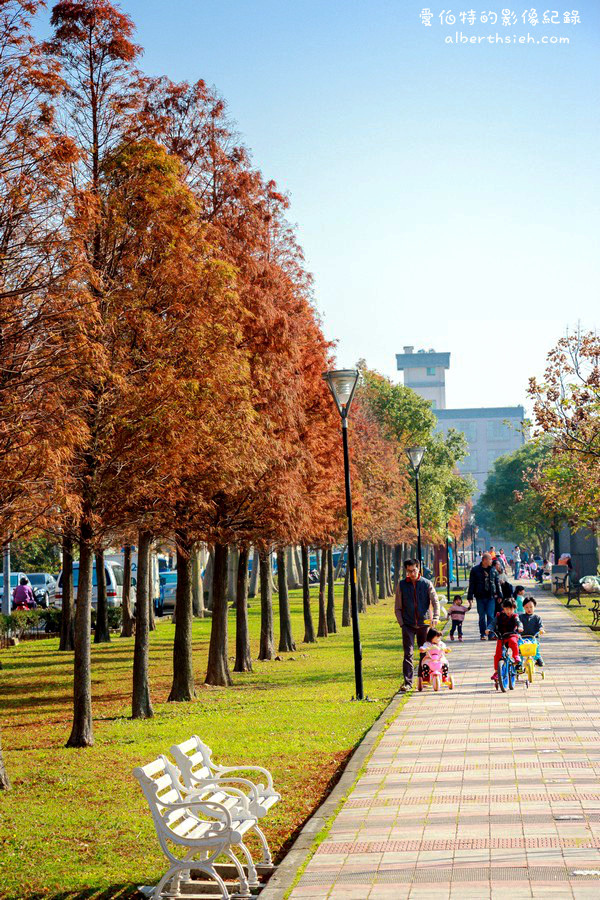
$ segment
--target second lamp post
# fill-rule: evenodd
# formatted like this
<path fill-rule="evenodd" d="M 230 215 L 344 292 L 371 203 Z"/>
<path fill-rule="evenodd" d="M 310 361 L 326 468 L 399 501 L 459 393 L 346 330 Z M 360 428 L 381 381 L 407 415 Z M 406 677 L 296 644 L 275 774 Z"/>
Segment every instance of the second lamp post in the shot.
<path fill-rule="evenodd" d="M 419 471 L 422 463 L 426 448 L 417 446 L 406 449 L 406 453 L 412 468 L 415 475 L 416 505 L 417 527 L 417 555 L 421 573 L 423 569 L 421 534 L 420 503 L 419 486 Z"/>

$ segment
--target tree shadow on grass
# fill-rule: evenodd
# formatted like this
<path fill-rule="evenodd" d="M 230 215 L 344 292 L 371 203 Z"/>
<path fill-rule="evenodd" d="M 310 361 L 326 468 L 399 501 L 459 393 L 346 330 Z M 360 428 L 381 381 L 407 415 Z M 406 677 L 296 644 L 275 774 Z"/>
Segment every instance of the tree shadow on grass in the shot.
<path fill-rule="evenodd" d="M 143 896 L 138 890 L 136 886 L 129 884 L 116 884 L 108 887 L 93 887 L 84 889 L 80 891 L 61 891 L 57 893 L 50 893 L 46 892 L 40 893 L 36 892 L 23 894 L 18 900 L 142 900 Z"/>

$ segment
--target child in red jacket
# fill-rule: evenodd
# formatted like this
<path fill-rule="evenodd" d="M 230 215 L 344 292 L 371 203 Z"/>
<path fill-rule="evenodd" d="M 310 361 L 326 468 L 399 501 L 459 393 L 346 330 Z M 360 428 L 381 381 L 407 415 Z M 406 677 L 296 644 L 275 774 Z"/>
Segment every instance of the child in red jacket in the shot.
<path fill-rule="evenodd" d="M 508 636 L 508 646 L 512 653 L 514 663 L 518 668 L 521 664 L 519 651 L 518 634 L 523 631 L 523 626 L 516 611 L 516 602 L 511 598 L 507 598 L 502 601 L 502 611 L 496 615 L 494 631 L 498 638 L 494 660 L 494 672 L 492 676 L 493 681 L 497 679 L 497 667 L 502 655 L 503 645 Z M 489 633 L 490 629 L 485 633 Z"/>

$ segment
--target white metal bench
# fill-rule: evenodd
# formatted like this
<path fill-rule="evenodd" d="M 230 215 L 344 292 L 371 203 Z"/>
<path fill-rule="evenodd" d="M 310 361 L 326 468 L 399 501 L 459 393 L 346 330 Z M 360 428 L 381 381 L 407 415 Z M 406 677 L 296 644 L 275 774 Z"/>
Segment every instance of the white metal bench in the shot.
<path fill-rule="evenodd" d="M 250 886 L 258 886 L 258 878 L 252 858 L 244 843 L 244 835 L 256 825 L 256 818 L 250 811 L 247 799 L 242 792 L 204 791 L 182 795 L 179 769 L 162 756 L 145 766 L 136 768 L 133 773 L 138 780 L 149 804 L 160 845 L 170 864 L 169 869 L 151 894 L 154 900 L 161 898 L 179 898 L 185 896 L 180 886 L 191 880 L 191 870 L 198 871 L 215 880 L 219 886 L 222 900 L 231 900 L 227 886 L 215 868 L 216 861 L 223 856 L 233 863 L 239 879 L 239 892 L 235 895 L 238 900 L 251 899 Z M 245 856 L 248 867 L 248 879 L 243 869 L 232 848 L 239 849 Z"/>
<path fill-rule="evenodd" d="M 272 777 L 267 769 L 256 765 L 225 766 L 215 763 L 212 758 L 212 750 L 194 734 L 189 740 L 171 747 L 170 751 L 178 766 L 186 789 L 191 792 L 215 790 L 219 786 L 229 792 L 235 788 L 242 791 L 247 798 L 251 814 L 259 820 L 281 799 L 281 795 L 274 789 Z M 263 856 L 261 866 L 272 867 L 272 858 L 266 838 L 257 824 L 253 830 L 258 836 L 261 842 Z M 264 778 L 265 783 L 256 783 L 245 776 L 250 773 L 256 773 Z"/>

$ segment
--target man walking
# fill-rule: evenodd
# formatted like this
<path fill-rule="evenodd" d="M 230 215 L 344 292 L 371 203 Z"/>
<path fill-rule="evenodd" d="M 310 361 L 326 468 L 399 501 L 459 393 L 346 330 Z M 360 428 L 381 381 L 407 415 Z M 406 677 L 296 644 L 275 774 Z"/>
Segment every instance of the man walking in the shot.
<path fill-rule="evenodd" d="M 415 636 L 419 648 L 425 643 L 429 626 L 425 622 L 430 606 L 432 610 L 431 626 L 436 627 L 439 617 L 440 607 L 438 598 L 432 582 L 420 575 L 418 560 L 413 559 L 404 560 L 405 577 L 398 582 L 395 598 L 395 615 L 402 630 L 403 650 L 403 669 L 404 683 L 400 690 L 404 692 L 411 689 L 413 685 L 414 669 L 413 660 Z"/>
<path fill-rule="evenodd" d="M 520 546 L 516 545 L 513 551 L 513 573 L 515 580 L 519 579 L 521 563 L 521 553 Z"/>
<path fill-rule="evenodd" d="M 484 552 L 480 563 L 472 568 L 470 572 L 468 593 L 467 598 L 469 602 L 474 598 L 476 599 L 479 618 L 480 640 L 486 640 L 486 630 L 491 628 L 495 615 L 495 607 L 496 599 L 501 600 L 502 594 L 496 569 L 492 564 L 492 559 L 489 552 Z"/>

